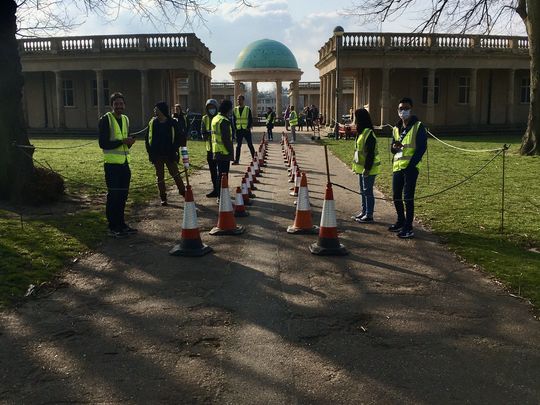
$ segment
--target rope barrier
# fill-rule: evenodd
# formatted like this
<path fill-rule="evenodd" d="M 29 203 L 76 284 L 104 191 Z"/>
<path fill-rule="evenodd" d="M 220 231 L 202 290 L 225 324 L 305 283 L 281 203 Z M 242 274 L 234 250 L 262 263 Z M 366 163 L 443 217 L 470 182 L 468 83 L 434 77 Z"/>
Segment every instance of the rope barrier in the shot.
<path fill-rule="evenodd" d="M 122 191 L 137 190 L 152 187 L 170 180 L 175 179 L 180 176 L 184 173 L 186 173 L 187 169 L 179 170 L 179 173 L 177 175 L 168 177 L 160 181 L 154 181 L 154 182 L 127 188 L 109 188 L 105 186 L 100 186 L 88 183 L 83 182 L 66 176 L 59 172 L 51 168 L 51 167 L 47 162 L 43 163 L 23 151 L 23 154 L 36 163 L 41 167 L 50 170 L 65 180 L 69 181 L 73 183 L 97 190 L 102 191 Z"/>
<path fill-rule="evenodd" d="M 374 199 L 392 202 L 402 201 L 403 202 L 410 201 L 414 200 L 415 201 L 434 197 L 444 193 L 450 190 L 459 186 L 468 181 L 477 175 L 481 172 L 499 156 L 505 149 L 500 149 L 492 158 L 479 169 L 475 172 L 456 183 L 450 186 L 431 194 L 426 195 L 414 198 L 415 199 L 393 199 L 382 197 L 373 197 Z M 331 183 L 334 185 L 341 188 L 359 195 L 365 195 L 365 194 L 336 183 Z"/>
<path fill-rule="evenodd" d="M 60 147 L 36 147 L 33 145 L 23 145 L 15 144 L 14 146 L 18 148 L 24 149 L 28 149 L 53 150 L 59 150 L 72 149 L 79 148 L 93 144 L 97 141 L 94 140 L 89 142 L 77 145 L 72 146 Z M 130 133 L 129 136 L 134 136 L 146 131 L 148 129 L 148 125 L 146 127 L 139 131 Z"/>
<path fill-rule="evenodd" d="M 461 148 L 450 144 L 444 141 L 443 141 L 434 135 L 431 131 L 427 130 L 426 130 L 428 134 L 438 141 L 446 146 L 447 146 L 454 149 L 466 152 L 477 153 L 487 153 L 491 152 L 502 151 L 503 149 L 504 148 L 484 149 L 471 149 Z"/>

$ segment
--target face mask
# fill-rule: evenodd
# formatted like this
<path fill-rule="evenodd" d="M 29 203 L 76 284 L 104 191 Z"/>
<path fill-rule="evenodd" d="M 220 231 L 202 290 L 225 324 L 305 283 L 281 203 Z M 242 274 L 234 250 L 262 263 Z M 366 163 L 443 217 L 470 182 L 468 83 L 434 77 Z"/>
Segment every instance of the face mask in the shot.
<path fill-rule="evenodd" d="M 210 108 L 212 109 L 208 109 L 208 113 L 211 115 L 215 115 L 217 111 L 216 109 Z"/>
<path fill-rule="evenodd" d="M 400 118 L 403 120 L 405 120 L 409 119 L 410 115 L 411 115 L 411 111 L 409 110 L 400 110 L 398 113 Z"/>

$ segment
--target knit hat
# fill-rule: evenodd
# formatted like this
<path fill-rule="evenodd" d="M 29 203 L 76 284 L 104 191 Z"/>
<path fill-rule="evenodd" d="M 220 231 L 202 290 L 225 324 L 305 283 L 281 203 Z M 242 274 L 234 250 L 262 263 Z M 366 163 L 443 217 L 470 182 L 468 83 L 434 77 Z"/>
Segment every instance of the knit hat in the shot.
<path fill-rule="evenodd" d="M 168 118 L 170 117 L 170 113 L 168 104 L 166 102 L 162 101 L 163 102 L 159 102 L 154 106 L 160 111 Z"/>

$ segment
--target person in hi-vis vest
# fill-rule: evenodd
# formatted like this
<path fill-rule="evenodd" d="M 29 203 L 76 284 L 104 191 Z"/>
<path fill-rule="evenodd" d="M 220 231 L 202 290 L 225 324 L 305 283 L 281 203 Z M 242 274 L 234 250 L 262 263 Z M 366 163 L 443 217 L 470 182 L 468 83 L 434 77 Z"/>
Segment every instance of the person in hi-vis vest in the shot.
<path fill-rule="evenodd" d="M 98 124 L 99 132 L 99 146 L 103 150 L 105 179 L 108 190 L 106 204 L 106 215 L 108 223 L 109 235 L 113 237 L 123 237 L 138 231 L 125 223 L 124 213 L 130 185 L 131 173 L 129 164 L 130 160 L 130 148 L 135 142 L 135 138 L 129 135 L 129 118 L 123 114 L 125 107 L 125 98 L 120 92 L 114 92 L 109 99 L 112 110 L 101 117 Z"/>
<path fill-rule="evenodd" d="M 187 138 L 184 126 L 170 116 L 169 105 L 165 102 L 158 102 L 154 108 L 154 116 L 150 119 L 145 139 L 145 144 L 150 162 L 154 165 L 156 174 L 157 185 L 162 206 L 168 206 L 167 195 L 167 190 L 165 180 L 165 165 L 170 175 L 174 180 L 180 195 L 185 196 L 185 186 L 178 168 L 181 154 L 185 170 L 189 169 L 189 160 L 187 148 Z M 180 154 L 180 147 L 182 151 Z"/>
<path fill-rule="evenodd" d="M 291 105 L 290 108 L 290 114 L 289 119 L 290 129 L 292 137 L 292 139 L 291 143 L 294 143 L 296 140 L 296 127 L 298 124 L 298 115 L 295 109 L 295 106 Z"/>
<path fill-rule="evenodd" d="M 243 95 L 239 95 L 237 99 L 238 104 L 233 111 L 233 125 L 235 129 L 237 143 L 236 152 L 236 156 L 233 164 L 239 164 L 242 142 L 244 138 L 245 138 L 251 153 L 252 160 L 255 154 L 255 150 L 252 141 L 252 135 L 251 131 L 253 124 L 251 108 L 245 105 L 245 99 Z"/>
<path fill-rule="evenodd" d="M 221 179 L 222 174 L 229 174 L 230 163 L 233 159 L 234 148 L 232 141 L 232 125 L 228 117 L 232 109 L 232 101 L 224 99 L 221 103 L 218 110 L 218 114 L 212 119 L 211 126 L 212 148 L 212 153 L 217 166 L 218 178 Z"/>
<path fill-rule="evenodd" d="M 378 149 L 378 144 L 377 139 L 373 130 L 373 124 L 369 113 L 365 108 L 355 110 L 354 114 L 357 132 L 355 144 L 355 149 L 352 166 L 353 171 L 359 176 L 359 183 L 360 187 L 362 208 L 361 212 L 354 217 L 355 221 L 362 223 L 366 223 L 373 222 L 373 217 L 375 202 L 373 190 L 376 176 L 380 173 L 380 166 L 381 162 Z"/>
<path fill-rule="evenodd" d="M 201 122 L 201 133 L 205 142 L 207 154 L 207 160 L 213 188 L 211 192 L 207 193 L 206 197 L 210 198 L 219 196 L 220 188 L 220 184 L 217 172 L 217 164 L 213 157 L 212 148 L 211 124 L 212 120 L 218 113 L 218 102 L 214 99 L 208 99 L 205 107 L 206 111 L 206 115 L 203 116 Z"/>
<path fill-rule="evenodd" d="M 398 232 L 398 238 L 414 238 L 413 228 L 414 212 L 414 198 L 416 185 L 422 158 L 427 148 L 427 134 L 424 126 L 412 112 L 413 103 L 411 99 L 407 97 L 400 100 L 398 107 L 398 114 L 400 119 L 393 129 L 393 141 L 391 145 L 391 152 L 393 156 L 393 177 L 392 184 L 394 205 L 397 213 L 397 221 L 387 229 L 393 232 Z"/>

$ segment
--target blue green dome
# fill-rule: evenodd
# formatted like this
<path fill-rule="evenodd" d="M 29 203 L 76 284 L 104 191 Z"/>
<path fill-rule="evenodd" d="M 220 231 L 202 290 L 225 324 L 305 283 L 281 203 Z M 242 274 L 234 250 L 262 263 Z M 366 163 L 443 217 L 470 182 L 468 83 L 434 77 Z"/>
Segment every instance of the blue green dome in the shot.
<path fill-rule="evenodd" d="M 273 68 L 298 69 L 298 64 L 293 54 L 288 47 L 278 41 L 266 39 L 261 39 L 250 44 L 241 51 L 235 63 L 235 69 L 269 69 Z"/>

